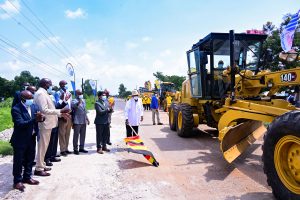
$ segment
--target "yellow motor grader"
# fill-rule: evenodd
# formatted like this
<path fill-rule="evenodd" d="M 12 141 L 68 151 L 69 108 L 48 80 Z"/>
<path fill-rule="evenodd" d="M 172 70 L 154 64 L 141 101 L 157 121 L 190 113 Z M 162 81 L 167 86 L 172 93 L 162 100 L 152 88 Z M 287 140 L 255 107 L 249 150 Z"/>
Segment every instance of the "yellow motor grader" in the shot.
<path fill-rule="evenodd" d="M 268 183 L 271 187 L 276 198 L 281 199 L 300 199 L 300 113 L 298 109 L 283 98 L 275 94 L 285 87 L 300 85 L 300 68 L 288 69 L 272 72 L 264 68 L 265 63 L 272 60 L 271 52 L 262 53 L 262 46 L 267 36 L 254 34 L 234 34 L 234 30 L 228 33 L 211 33 L 192 46 L 191 50 L 187 51 L 188 71 L 188 79 L 183 82 L 181 92 L 177 93 L 169 111 L 169 125 L 180 137 L 188 137 L 193 135 L 193 129 L 200 124 L 206 124 L 217 129 L 220 142 L 220 148 L 226 160 L 231 163 L 249 147 L 256 140 L 264 135 L 263 152 L 262 158 Z M 294 60 L 298 58 L 297 54 L 286 54 L 281 56 L 289 60 Z M 267 95 L 261 97 L 261 93 L 267 91 Z M 267 129 L 263 126 L 269 123 Z"/>

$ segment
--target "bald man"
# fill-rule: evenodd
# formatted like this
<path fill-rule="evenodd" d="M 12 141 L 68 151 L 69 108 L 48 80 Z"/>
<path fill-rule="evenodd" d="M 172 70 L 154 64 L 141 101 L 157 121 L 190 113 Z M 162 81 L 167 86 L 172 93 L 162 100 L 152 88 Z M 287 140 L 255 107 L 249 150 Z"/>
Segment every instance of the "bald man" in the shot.
<path fill-rule="evenodd" d="M 46 78 L 40 79 L 40 87 L 35 94 L 34 101 L 38 106 L 40 110 L 45 116 L 46 120 L 43 122 L 39 123 L 40 134 L 39 143 L 38 141 L 37 161 L 35 170 L 34 174 L 38 176 L 50 176 L 50 173 L 47 173 L 52 169 L 46 167 L 46 163 L 44 162 L 45 156 L 49 143 L 52 129 L 57 126 L 58 121 L 58 117 L 70 118 L 69 111 L 70 113 L 70 109 L 56 109 L 54 104 L 51 98 L 48 93 L 52 93 L 52 81 Z"/>
<path fill-rule="evenodd" d="M 23 191 L 25 187 L 23 183 L 34 185 L 36 185 L 40 182 L 31 178 L 32 174 L 32 170 L 33 162 L 35 157 L 36 137 L 39 132 L 38 126 L 38 122 L 42 122 L 44 120 L 44 116 L 40 112 L 37 106 L 33 102 L 33 94 L 29 91 L 25 90 L 20 93 L 20 103 L 18 103 L 13 107 L 11 112 L 14 125 L 14 130 L 10 141 L 12 145 L 14 151 L 13 160 L 13 169 L 14 183 L 13 188 Z M 22 167 L 24 167 L 24 171 L 22 174 Z"/>

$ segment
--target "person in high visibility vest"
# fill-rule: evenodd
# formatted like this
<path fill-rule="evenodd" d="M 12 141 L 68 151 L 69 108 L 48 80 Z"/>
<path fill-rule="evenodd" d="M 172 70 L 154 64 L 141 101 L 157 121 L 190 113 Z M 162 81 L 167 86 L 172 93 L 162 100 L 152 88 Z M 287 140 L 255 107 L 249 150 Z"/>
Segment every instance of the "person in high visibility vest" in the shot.
<path fill-rule="evenodd" d="M 172 98 L 168 93 L 166 96 L 167 107 L 167 111 L 168 113 L 168 108 L 169 108 L 172 102 Z"/>
<path fill-rule="evenodd" d="M 146 104 L 147 110 L 150 110 L 151 98 L 147 96 L 146 97 Z"/>
<path fill-rule="evenodd" d="M 146 110 L 146 95 L 143 95 L 142 100 L 142 102 L 144 110 Z"/>

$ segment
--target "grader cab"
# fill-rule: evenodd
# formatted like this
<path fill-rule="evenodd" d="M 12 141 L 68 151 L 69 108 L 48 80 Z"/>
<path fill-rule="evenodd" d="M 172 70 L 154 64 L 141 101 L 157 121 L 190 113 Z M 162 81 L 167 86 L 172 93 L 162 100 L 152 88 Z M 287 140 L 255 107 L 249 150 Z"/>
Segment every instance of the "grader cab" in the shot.
<path fill-rule="evenodd" d="M 225 159 L 231 163 L 249 147 L 257 139 L 264 135 L 263 154 L 264 171 L 275 196 L 280 199 L 300 199 L 300 113 L 298 109 L 280 97 L 274 95 L 284 87 L 300 85 L 300 68 L 288 69 L 274 72 L 264 69 L 264 63 L 273 58 L 269 52 L 262 55 L 262 46 L 267 36 L 254 34 L 235 34 L 231 30 L 230 33 L 211 33 L 192 46 L 191 50 L 187 51 L 188 69 L 188 78 L 182 85 L 182 90 L 177 100 L 173 102 L 169 111 L 169 127 L 182 137 L 188 137 L 193 135 L 193 129 L 200 124 L 206 124 L 217 129 L 219 134 L 220 148 Z M 259 95 L 264 91 L 268 91 L 267 98 Z M 265 123 L 270 123 L 266 130 Z M 292 57 L 287 54 L 287 58 Z"/>

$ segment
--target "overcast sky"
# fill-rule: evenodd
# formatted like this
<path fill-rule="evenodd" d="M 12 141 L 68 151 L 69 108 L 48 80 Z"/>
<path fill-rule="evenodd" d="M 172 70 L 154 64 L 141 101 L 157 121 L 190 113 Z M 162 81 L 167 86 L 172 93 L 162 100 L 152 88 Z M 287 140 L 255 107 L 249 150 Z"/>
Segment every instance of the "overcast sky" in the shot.
<path fill-rule="evenodd" d="M 0 9 L 0 76 L 10 80 L 24 70 L 28 70 L 35 76 L 51 78 L 56 86 L 59 80 L 68 79 L 65 66 L 69 62 L 74 64 L 77 86 L 80 86 L 81 78 L 98 80 L 98 87 L 106 88 L 113 93 L 117 93 L 119 84 L 122 83 L 130 90 L 143 85 L 146 80 L 154 81 L 153 72 L 160 71 L 168 75 L 180 75 L 185 76 L 187 71 L 186 58 L 186 51 L 201 38 L 212 32 L 228 32 L 231 28 L 238 32 L 243 32 L 249 29 L 261 29 L 263 24 L 270 21 L 278 26 L 286 13 L 295 13 L 300 7 L 299 1 L 291 0 L 229 0 L 225 1 L 213 0 L 86 0 L 1 0 Z M 13 46 L 9 41 L 14 42 Z M 12 47 L 16 45 L 17 49 Z"/>

